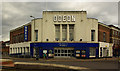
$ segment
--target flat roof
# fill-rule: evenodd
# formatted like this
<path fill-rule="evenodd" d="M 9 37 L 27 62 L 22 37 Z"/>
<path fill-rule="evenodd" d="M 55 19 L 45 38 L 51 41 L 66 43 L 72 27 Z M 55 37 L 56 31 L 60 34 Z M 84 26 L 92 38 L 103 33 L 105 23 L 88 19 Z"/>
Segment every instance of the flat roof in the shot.
<path fill-rule="evenodd" d="M 109 26 L 101 22 L 99 22 L 97 23 L 108 28 L 111 28 Z"/>
<path fill-rule="evenodd" d="M 82 12 L 86 13 L 88 11 L 64 11 L 60 10 L 62 11 L 43 11 L 43 13 L 46 12 Z"/>
<path fill-rule="evenodd" d="M 109 27 L 113 27 L 119 30 L 120 30 L 120 28 L 117 27 L 113 25 L 108 25 Z"/>
<path fill-rule="evenodd" d="M 51 10 L 43 10 L 43 12 L 87 12 L 83 10 L 55 10 L 57 11 L 53 10 L 55 11 Z"/>
<path fill-rule="evenodd" d="M 10 30 L 10 32 L 12 32 L 16 30 L 20 29 L 27 25 L 30 25 L 31 22 L 28 23 L 23 25 L 14 29 Z"/>

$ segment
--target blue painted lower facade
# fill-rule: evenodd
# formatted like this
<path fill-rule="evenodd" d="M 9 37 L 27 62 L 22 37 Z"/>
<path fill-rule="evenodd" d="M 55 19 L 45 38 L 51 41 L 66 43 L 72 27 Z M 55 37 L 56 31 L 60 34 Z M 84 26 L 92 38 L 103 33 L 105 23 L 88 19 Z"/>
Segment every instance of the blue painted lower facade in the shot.
<path fill-rule="evenodd" d="M 48 43 L 44 42 L 46 43 L 30 43 L 30 56 L 32 56 L 33 58 L 34 54 L 34 48 L 38 49 L 37 50 L 38 55 L 41 59 L 42 58 L 44 54 L 43 51 L 43 50 L 47 50 L 47 56 L 49 54 L 49 50 L 53 50 L 52 51 L 53 56 L 55 54 L 54 50 L 56 49 L 54 48 L 66 48 L 67 49 L 69 47 L 73 48 L 74 53 L 73 51 L 73 57 L 76 57 L 76 54 L 80 54 L 80 58 L 82 55 L 82 51 L 85 51 L 84 55 L 86 56 L 83 58 L 90 58 L 90 49 L 91 47 L 95 49 L 95 58 L 98 58 L 99 56 L 99 43 Z M 76 53 L 77 50 L 81 51 L 79 52 L 81 53 Z"/>

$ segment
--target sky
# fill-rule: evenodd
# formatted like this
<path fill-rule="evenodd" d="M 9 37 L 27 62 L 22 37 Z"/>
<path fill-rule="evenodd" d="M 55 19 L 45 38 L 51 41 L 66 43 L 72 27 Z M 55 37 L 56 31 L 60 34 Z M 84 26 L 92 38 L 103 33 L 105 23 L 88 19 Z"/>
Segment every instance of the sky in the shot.
<path fill-rule="evenodd" d="M 3 18 L 1 19 L 0 20 L 1 22 L 2 20 L 2 24 L 0 24 L 0 28 L 2 28 L 2 30 L 0 30 L 0 40 L 7 41 L 9 40 L 10 34 L 9 35 L 10 30 L 14 29 L 25 24 L 26 24 L 32 20 L 32 18 L 30 18 L 31 15 L 37 18 L 42 18 L 42 14 L 43 10 L 58 11 L 75 11 L 73 10 L 77 11 L 81 11 L 82 10 L 87 11 L 87 17 L 90 18 L 94 18 L 98 19 L 98 21 L 108 25 L 112 24 L 113 25 L 118 26 L 118 2 L 76 2 L 78 1 L 72 2 L 73 1 L 69 2 L 14 2 L 15 1 L 13 0 L 13 2 L 3 2 L 1 3 L 0 1 L 0 5 L 2 5 L 2 6 L 2 10 L 1 8 L 0 11 L 3 13 L 0 13 L 0 18 Z"/>

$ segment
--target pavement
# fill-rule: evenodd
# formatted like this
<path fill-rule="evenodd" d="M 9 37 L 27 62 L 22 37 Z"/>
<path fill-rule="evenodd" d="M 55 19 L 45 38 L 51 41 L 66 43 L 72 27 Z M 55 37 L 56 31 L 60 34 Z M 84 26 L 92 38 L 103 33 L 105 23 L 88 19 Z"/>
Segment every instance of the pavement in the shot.
<path fill-rule="evenodd" d="M 47 61 L 51 62 L 58 61 L 67 62 L 65 61 L 70 62 L 72 62 L 70 61 L 75 62 L 79 61 L 78 62 L 80 61 L 85 62 L 83 61 L 87 62 L 85 61 L 119 61 L 120 59 L 114 57 L 112 58 L 106 58 L 92 59 L 84 59 L 70 58 L 48 58 L 50 59 L 39 58 L 38 62 L 39 61 Z M 36 62 L 36 59 L 34 58 L 10 58 L 13 60 L 17 60 L 15 59 L 20 60 L 25 60 L 34 61 L 35 60 Z"/>

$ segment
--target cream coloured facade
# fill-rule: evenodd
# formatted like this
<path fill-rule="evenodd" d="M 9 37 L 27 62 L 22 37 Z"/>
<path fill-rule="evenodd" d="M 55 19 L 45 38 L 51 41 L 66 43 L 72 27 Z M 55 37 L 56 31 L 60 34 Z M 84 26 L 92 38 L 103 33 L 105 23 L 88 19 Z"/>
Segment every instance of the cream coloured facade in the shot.
<path fill-rule="evenodd" d="M 24 54 L 25 53 L 30 53 L 30 42 L 24 42 L 22 43 L 10 44 L 9 54 L 13 54 L 20 53 Z"/>
<path fill-rule="evenodd" d="M 68 39 L 65 41 L 70 41 L 69 38 L 70 37 L 69 32 L 69 27 L 70 25 L 74 25 L 74 33 L 73 35 L 74 41 L 80 41 L 81 38 L 83 40 L 81 41 L 87 42 L 91 42 L 91 30 L 95 30 L 95 34 L 93 43 L 94 42 L 98 42 L 98 20 L 96 19 L 91 18 L 87 18 L 87 14 L 86 11 L 44 11 L 43 14 L 43 18 L 32 20 L 31 25 L 32 23 L 32 42 L 35 41 L 36 36 L 35 31 L 36 30 L 38 30 L 38 42 L 46 42 L 47 39 L 52 42 L 56 41 L 55 38 L 55 25 L 60 25 L 60 40 L 58 41 L 63 41 L 62 38 L 62 28 L 63 26 L 61 25 L 65 25 L 67 26 L 66 30 L 67 28 L 67 35 L 66 39 Z M 57 19 L 54 18 L 57 17 Z M 60 17 L 61 19 L 58 18 Z M 56 20 L 58 21 L 55 21 Z"/>

